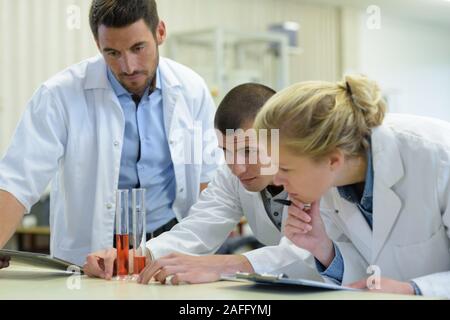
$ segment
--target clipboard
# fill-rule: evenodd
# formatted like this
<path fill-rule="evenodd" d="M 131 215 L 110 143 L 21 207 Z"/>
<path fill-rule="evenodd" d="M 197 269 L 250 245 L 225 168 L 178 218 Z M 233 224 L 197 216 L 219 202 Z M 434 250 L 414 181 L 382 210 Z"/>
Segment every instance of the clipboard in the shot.
<path fill-rule="evenodd" d="M 11 261 L 16 262 L 23 263 L 32 266 L 53 270 L 64 271 L 71 275 L 75 270 L 74 268 L 75 266 L 80 273 L 83 273 L 82 267 L 72 263 L 44 254 L 28 252 L 3 249 L 0 249 L 0 257 L 4 256 L 12 258 Z"/>
<path fill-rule="evenodd" d="M 284 274 L 277 275 L 269 274 L 247 273 L 243 273 L 237 272 L 233 278 L 237 280 L 243 280 L 251 282 L 258 284 L 271 285 L 281 286 L 313 288 L 328 290 L 358 291 L 362 290 L 341 286 L 336 284 L 326 283 L 311 280 L 303 279 L 299 279 L 289 278 Z M 225 280 L 231 280 L 230 276 L 226 276 L 222 278 Z"/>

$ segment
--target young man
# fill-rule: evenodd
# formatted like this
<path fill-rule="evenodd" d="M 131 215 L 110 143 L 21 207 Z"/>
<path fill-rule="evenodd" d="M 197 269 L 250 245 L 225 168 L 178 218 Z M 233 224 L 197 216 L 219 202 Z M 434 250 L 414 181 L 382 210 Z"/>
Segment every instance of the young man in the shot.
<path fill-rule="evenodd" d="M 216 113 L 215 124 L 219 137 L 219 145 L 225 152 L 228 165 L 221 168 L 206 190 L 203 191 L 198 202 L 192 207 L 187 217 L 170 231 L 148 241 L 147 246 L 151 254 L 152 261 L 140 275 L 139 283 L 148 283 L 152 277 L 162 282 L 173 276 L 172 283 L 186 282 L 191 283 L 207 282 L 218 280 L 221 273 L 248 272 L 256 272 L 285 273 L 292 277 L 298 276 L 319 279 L 317 272 L 303 261 L 309 259 L 309 253 L 292 245 L 284 238 L 281 244 L 283 217 L 286 211 L 283 206 L 273 201 L 277 199 L 287 199 L 287 193 L 281 188 L 273 185 L 273 176 L 260 174 L 264 166 L 259 162 L 250 163 L 251 155 L 258 151 L 251 135 L 246 135 L 245 131 L 252 128 L 253 121 L 258 111 L 275 92 L 271 89 L 259 84 L 245 84 L 232 89 L 222 101 Z M 211 255 L 220 247 L 243 217 L 246 218 L 256 238 L 267 246 L 241 255 Z M 89 255 L 84 270 L 88 275 L 110 279 L 113 274 L 113 267 L 116 254 L 114 248 Z"/>
<path fill-rule="evenodd" d="M 191 70 L 172 61 L 159 57 L 158 48 L 166 38 L 165 23 L 159 19 L 155 0 L 93 0 L 90 13 L 90 25 L 101 55 L 72 66 L 47 81 L 37 90 L 25 112 L 6 155 L 0 162 L 0 249 L 11 236 L 24 215 L 39 198 L 52 180 L 50 226 L 51 224 L 51 253 L 56 257 L 81 265 L 89 253 L 113 245 L 115 190 L 140 187 L 147 189 L 147 231 L 156 235 L 168 230 L 186 215 L 189 209 L 197 200 L 201 189 L 211 180 L 216 168 L 214 162 L 207 163 L 202 156 L 217 150 L 215 136 L 208 144 L 195 141 L 195 130 L 207 131 L 213 129 L 214 104 L 204 81 Z M 194 154 L 197 160 L 186 159 L 185 154 Z"/>

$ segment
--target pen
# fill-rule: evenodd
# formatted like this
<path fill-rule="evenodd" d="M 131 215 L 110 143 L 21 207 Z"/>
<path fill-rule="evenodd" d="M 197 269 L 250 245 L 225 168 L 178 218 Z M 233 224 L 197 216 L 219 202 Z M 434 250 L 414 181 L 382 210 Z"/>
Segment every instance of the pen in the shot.
<path fill-rule="evenodd" d="M 275 199 L 274 201 L 278 203 L 286 206 L 290 206 L 292 205 L 292 201 L 288 200 L 280 199 Z M 305 204 L 304 206 L 304 210 L 310 210 L 311 208 L 311 204 Z"/>
<path fill-rule="evenodd" d="M 286 206 L 290 206 L 292 205 L 292 201 L 288 200 L 280 199 L 275 199 L 274 201 L 278 203 Z"/>

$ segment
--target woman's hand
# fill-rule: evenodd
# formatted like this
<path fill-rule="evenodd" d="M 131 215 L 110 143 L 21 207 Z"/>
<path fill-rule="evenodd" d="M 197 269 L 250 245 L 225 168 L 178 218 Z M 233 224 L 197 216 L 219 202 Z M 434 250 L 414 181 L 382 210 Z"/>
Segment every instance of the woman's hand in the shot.
<path fill-rule="evenodd" d="M 330 265 L 335 255 L 333 242 L 331 240 L 327 235 L 323 221 L 320 216 L 320 206 L 319 201 L 312 203 L 310 210 L 306 209 L 304 204 L 295 199 L 291 199 L 292 204 L 289 208 L 284 232 L 285 232 L 286 237 L 299 247 L 311 252 L 326 268 Z"/>

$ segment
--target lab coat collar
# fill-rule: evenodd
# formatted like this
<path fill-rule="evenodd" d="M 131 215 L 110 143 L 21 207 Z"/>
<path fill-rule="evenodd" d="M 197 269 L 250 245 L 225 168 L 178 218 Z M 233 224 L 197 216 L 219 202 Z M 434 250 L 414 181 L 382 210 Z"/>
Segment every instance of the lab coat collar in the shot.
<path fill-rule="evenodd" d="M 169 59 L 165 58 L 160 57 L 159 64 L 161 87 L 166 87 L 170 88 L 177 87 L 181 87 L 181 84 L 170 67 L 166 60 L 168 60 Z"/>
<path fill-rule="evenodd" d="M 404 175 L 404 169 L 397 140 L 392 129 L 385 125 L 373 129 L 372 136 L 372 148 L 374 171 L 373 216 L 373 227 L 372 260 L 375 262 L 388 238 L 391 230 L 394 226 L 402 206 L 401 200 L 392 188 Z"/>
<path fill-rule="evenodd" d="M 176 121 L 174 123 L 174 117 L 183 117 L 183 110 L 187 110 L 187 106 L 179 107 L 183 105 L 183 99 L 180 99 L 182 95 L 181 92 L 182 88 L 181 84 L 174 73 L 166 58 L 160 57 L 159 66 L 159 73 L 160 77 L 162 94 L 163 98 L 164 121 L 167 138 L 171 139 L 173 130 L 177 130 L 178 127 L 175 125 Z M 176 113 L 177 106 L 180 112 Z M 180 166 L 180 171 L 182 167 L 184 166 Z"/>
<path fill-rule="evenodd" d="M 372 152 L 374 168 L 374 171 L 380 183 L 387 187 L 392 187 L 405 175 L 399 148 L 397 144 L 397 140 L 392 129 L 385 125 L 372 129 Z"/>
<path fill-rule="evenodd" d="M 88 60 L 88 65 L 86 73 L 84 88 L 85 90 L 98 89 L 113 89 L 108 79 L 107 74 L 107 66 L 102 55 L 98 53 L 98 55 Z"/>

